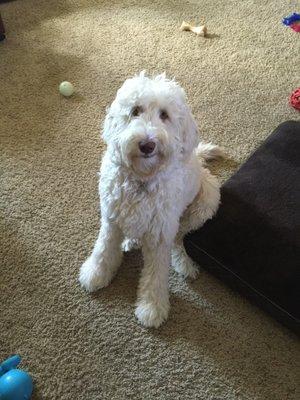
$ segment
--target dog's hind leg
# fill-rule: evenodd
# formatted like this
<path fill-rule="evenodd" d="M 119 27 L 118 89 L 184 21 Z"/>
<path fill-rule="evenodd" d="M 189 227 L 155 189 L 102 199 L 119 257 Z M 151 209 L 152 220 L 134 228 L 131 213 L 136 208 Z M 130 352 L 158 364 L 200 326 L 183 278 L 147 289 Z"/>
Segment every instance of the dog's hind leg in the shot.
<path fill-rule="evenodd" d="M 184 236 L 189 232 L 200 228 L 207 220 L 212 218 L 217 211 L 220 201 L 220 186 L 215 176 L 214 176 L 206 169 L 203 170 L 202 180 L 199 193 L 185 211 L 181 218 L 179 230 L 175 239 L 172 251 L 172 265 L 177 272 L 185 277 L 197 278 L 196 277 L 198 273 L 198 268 L 186 253 L 183 243 Z"/>

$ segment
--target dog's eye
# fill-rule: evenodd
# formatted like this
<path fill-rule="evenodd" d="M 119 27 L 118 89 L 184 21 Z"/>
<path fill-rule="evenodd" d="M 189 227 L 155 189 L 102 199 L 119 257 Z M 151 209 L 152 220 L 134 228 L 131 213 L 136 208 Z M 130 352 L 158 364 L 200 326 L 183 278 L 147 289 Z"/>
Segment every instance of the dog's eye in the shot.
<path fill-rule="evenodd" d="M 160 113 L 160 119 L 163 121 L 167 120 L 169 118 L 168 114 L 165 110 L 161 110 Z"/>
<path fill-rule="evenodd" d="M 140 106 L 136 106 L 132 109 L 131 114 L 131 116 L 136 117 L 140 115 L 143 111 L 142 107 Z"/>

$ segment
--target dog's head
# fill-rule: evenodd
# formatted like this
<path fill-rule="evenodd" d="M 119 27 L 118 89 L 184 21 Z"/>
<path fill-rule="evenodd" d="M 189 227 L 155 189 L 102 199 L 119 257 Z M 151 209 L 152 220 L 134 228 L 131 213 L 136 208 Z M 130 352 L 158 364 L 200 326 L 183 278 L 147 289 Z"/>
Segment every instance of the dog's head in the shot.
<path fill-rule="evenodd" d="M 152 177 L 158 172 L 176 159 L 183 159 L 188 157 L 197 145 L 199 141 L 197 127 L 187 103 L 184 90 L 173 80 L 167 79 L 164 73 L 153 78 L 147 77 L 143 71 L 141 74 L 125 81 L 108 111 L 104 122 L 103 137 L 115 159 L 130 169 L 143 180 Z"/>

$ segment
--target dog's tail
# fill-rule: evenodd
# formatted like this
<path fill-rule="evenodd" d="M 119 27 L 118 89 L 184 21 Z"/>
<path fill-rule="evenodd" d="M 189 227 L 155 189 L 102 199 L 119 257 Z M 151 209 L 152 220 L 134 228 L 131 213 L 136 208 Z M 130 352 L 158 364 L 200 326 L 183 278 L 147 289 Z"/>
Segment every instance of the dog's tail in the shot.
<path fill-rule="evenodd" d="M 226 158 L 226 156 L 224 150 L 220 147 L 211 143 L 200 143 L 196 149 L 196 154 L 197 156 L 205 161 L 211 161 L 213 160 Z"/>

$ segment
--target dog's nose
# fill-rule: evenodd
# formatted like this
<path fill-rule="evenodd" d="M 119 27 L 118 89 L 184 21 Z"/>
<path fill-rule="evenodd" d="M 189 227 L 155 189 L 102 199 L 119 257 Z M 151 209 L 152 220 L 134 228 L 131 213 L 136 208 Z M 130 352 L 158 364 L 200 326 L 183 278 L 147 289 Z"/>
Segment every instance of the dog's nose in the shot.
<path fill-rule="evenodd" d="M 146 141 L 148 142 L 140 142 L 139 144 L 139 148 L 142 153 L 147 155 L 152 153 L 154 150 L 156 146 L 155 142 L 151 141 Z"/>

